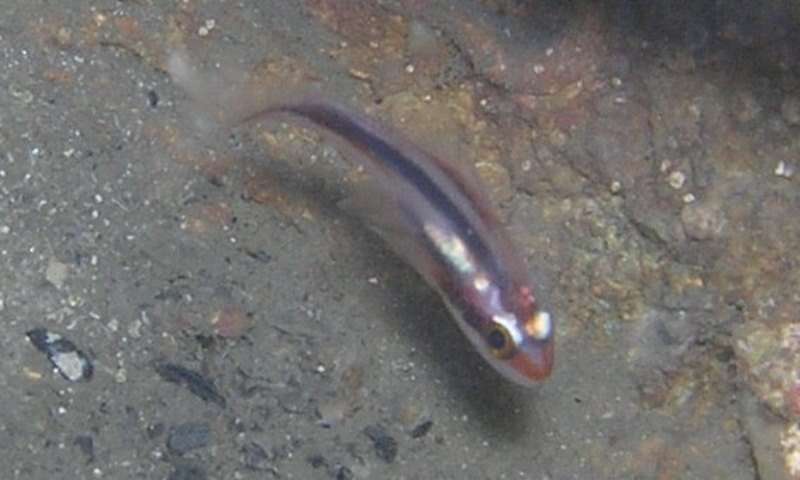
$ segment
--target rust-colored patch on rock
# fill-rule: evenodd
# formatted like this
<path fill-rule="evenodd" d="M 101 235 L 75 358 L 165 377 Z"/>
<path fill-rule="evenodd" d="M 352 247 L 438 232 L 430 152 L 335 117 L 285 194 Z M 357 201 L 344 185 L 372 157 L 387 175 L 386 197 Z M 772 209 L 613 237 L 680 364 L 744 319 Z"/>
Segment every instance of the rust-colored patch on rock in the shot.
<path fill-rule="evenodd" d="M 212 314 L 210 323 L 216 335 L 227 338 L 237 338 L 242 336 L 251 326 L 252 322 L 251 316 L 238 305 L 226 305 Z"/>
<path fill-rule="evenodd" d="M 342 38 L 338 47 L 332 50 L 331 54 L 344 60 L 354 77 L 383 86 L 394 85 L 393 90 L 398 90 L 397 83 L 407 85 L 403 74 L 405 66 L 403 61 L 406 49 L 406 38 L 408 34 L 408 22 L 403 16 L 392 14 L 378 3 L 370 1 L 342 2 L 331 0 L 307 0 L 306 5 L 310 13 L 324 25 Z"/>
<path fill-rule="evenodd" d="M 593 12 L 587 12 L 576 22 L 570 33 L 564 32 L 553 38 L 550 46 L 538 44 L 533 48 L 526 46 L 526 42 L 516 42 L 506 37 L 496 29 L 472 20 L 463 19 L 457 25 L 458 30 L 455 34 L 469 54 L 474 67 L 491 82 L 508 90 L 515 102 L 541 124 L 568 131 L 586 121 L 588 114 L 585 104 L 591 93 L 606 86 L 597 76 L 598 66 L 609 54 L 606 50 L 608 43 L 599 18 Z"/>
<path fill-rule="evenodd" d="M 185 230 L 194 234 L 200 235 L 209 233 L 213 229 L 227 228 L 231 226 L 235 217 L 229 204 L 225 202 L 208 202 L 210 203 L 196 204 L 192 206 L 181 226 Z"/>

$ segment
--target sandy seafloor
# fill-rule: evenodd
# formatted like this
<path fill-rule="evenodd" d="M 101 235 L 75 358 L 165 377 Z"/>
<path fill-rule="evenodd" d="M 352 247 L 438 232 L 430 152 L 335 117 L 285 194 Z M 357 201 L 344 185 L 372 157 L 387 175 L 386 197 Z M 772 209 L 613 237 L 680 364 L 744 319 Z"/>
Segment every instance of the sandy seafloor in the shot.
<path fill-rule="evenodd" d="M 3 479 L 586 479 L 683 479 L 782 480 L 800 478 L 800 56 L 800 4 L 795 1 L 400 1 L 3 0 L 0 4 L 0 474 Z M 551 379 L 532 391 L 511 385 L 487 367 L 462 336 L 435 294 L 360 223 L 337 207 L 361 175 L 316 131 L 291 122 L 198 131 L 183 93 L 165 70 L 169 53 L 180 49 L 226 82 L 242 73 L 265 88 L 318 83 L 332 99 L 370 115 L 460 165 L 474 164 L 535 278 L 540 301 L 557 319 L 557 364 Z M 72 383 L 61 376 L 25 335 L 36 327 L 65 336 L 94 365 L 92 378 Z"/>

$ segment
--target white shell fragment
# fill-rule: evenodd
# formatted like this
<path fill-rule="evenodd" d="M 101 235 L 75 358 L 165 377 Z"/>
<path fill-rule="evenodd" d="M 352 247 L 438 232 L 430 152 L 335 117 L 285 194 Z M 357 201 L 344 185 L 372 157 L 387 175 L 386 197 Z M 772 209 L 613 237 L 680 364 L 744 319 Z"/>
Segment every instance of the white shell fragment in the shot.
<path fill-rule="evenodd" d="M 774 171 L 774 175 L 785 178 L 790 178 L 794 175 L 795 171 L 793 166 L 788 164 L 784 161 L 780 161 Z"/>
<path fill-rule="evenodd" d="M 43 328 L 37 328 L 26 332 L 27 337 L 38 350 L 46 354 L 48 358 L 58 372 L 67 380 L 74 382 L 91 379 L 93 372 L 93 365 L 87 356 L 70 341 L 59 334 L 50 332 Z"/>

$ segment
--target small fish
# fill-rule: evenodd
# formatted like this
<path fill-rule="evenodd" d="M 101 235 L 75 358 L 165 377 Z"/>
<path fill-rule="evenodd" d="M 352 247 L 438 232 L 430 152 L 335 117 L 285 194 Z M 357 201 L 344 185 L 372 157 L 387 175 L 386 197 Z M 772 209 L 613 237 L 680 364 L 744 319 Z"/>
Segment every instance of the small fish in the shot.
<path fill-rule="evenodd" d="M 525 263 L 476 181 L 468 172 L 456 169 L 442 158 L 425 151 L 366 117 L 349 111 L 315 95 L 291 97 L 263 102 L 242 98 L 248 90 L 215 92 L 215 82 L 201 77 L 181 54 L 170 58 L 169 70 L 174 80 L 198 102 L 218 99 L 214 106 L 231 126 L 281 115 L 290 115 L 316 127 L 351 154 L 346 156 L 370 174 L 371 186 L 347 201 L 347 207 L 361 217 L 375 231 L 437 291 L 462 330 L 491 366 L 507 378 L 525 387 L 549 377 L 553 366 L 554 348 L 554 321 L 550 314 L 538 307 Z"/>

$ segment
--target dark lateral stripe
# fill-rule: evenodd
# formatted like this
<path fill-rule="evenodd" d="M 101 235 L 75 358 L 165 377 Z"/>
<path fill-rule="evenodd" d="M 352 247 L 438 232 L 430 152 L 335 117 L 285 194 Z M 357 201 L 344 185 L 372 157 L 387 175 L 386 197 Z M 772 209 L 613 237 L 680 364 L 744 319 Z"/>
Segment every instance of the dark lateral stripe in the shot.
<path fill-rule="evenodd" d="M 435 209 L 452 221 L 460 237 L 464 239 L 479 261 L 486 261 L 494 273 L 499 273 L 494 258 L 485 242 L 470 225 L 466 216 L 425 171 L 395 147 L 376 135 L 364 126 L 353 120 L 345 113 L 334 108 L 318 104 L 299 105 L 284 107 L 285 111 L 302 116 L 336 133 L 363 151 L 367 151 L 408 182 L 416 187 Z"/>

